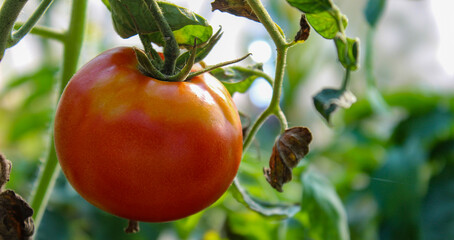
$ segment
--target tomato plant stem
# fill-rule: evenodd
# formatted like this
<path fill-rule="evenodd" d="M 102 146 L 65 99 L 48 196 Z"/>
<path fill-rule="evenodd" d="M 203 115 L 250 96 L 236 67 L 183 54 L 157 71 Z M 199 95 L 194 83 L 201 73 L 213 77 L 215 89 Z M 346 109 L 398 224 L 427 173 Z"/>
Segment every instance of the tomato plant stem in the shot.
<path fill-rule="evenodd" d="M 242 71 L 243 72 L 258 76 L 264 79 L 269 83 L 271 87 L 274 85 L 274 79 L 270 76 L 264 72 L 260 70 L 255 70 L 255 69 L 238 66 L 234 67 Z"/>
<path fill-rule="evenodd" d="M 49 7 L 53 1 L 54 0 L 42 0 L 38 7 L 30 17 L 17 31 L 12 34 L 8 41 L 7 46 L 8 48 L 13 46 L 17 44 L 26 34 L 30 32 L 30 31 L 36 24 L 40 18 L 46 11 Z"/>
<path fill-rule="evenodd" d="M 28 0 L 5 0 L 0 10 L 0 63 L 4 55 L 5 49 L 6 51 L 8 41 L 11 36 L 11 32 L 13 28 L 15 22 L 19 14 L 25 5 Z"/>
<path fill-rule="evenodd" d="M 73 0 L 72 5 L 71 17 L 68 30 L 65 35 L 64 44 L 63 67 L 61 78 L 58 87 L 58 94 L 60 96 L 69 80 L 76 71 L 79 57 L 83 41 L 86 19 L 87 0 Z M 45 210 L 50 195 L 53 189 L 54 184 L 59 172 L 59 167 L 54 145 L 53 135 L 51 132 L 51 142 L 49 146 L 49 152 L 38 177 L 36 185 L 30 201 L 31 206 L 34 210 L 34 217 L 35 227 L 37 230 Z"/>
<path fill-rule="evenodd" d="M 384 113 L 389 111 L 389 107 L 381 94 L 377 88 L 376 81 L 374 73 L 374 68 L 373 64 L 374 52 L 373 41 L 375 33 L 375 27 L 370 27 L 367 33 L 366 41 L 365 62 L 365 67 L 367 83 L 367 92 L 368 92 L 367 96 L 370 102 L 372 107 L 375 111 L 380 113 Z"/>
<path fill-rule="evenodd" d="M 276 46 L 277 56 L 275 70 L 275 75 L 273 87 L 273 93 L 271 101 L 268 107 L 264 110 L 253 124 L 250 130 L 247 134 L 243 146 L 244 153 L 250 145 L 254 137 L 267 118 L 273 114 L 277 116 L 281 124 L 281 129 L 285 130 L 288 126 L 285 116 L 279 106 L 282 89 L 282 85 L 284 77 L 286 63 L 287 51 L 290 45 L 286 43 L 285 37 L 277 25 L 272 19 L 263 5 L 260 0 L 247 0 L 247 1 L 260 21 L 264 26 Z"/>
<path fill-rule="evenodd" d="M 277 25 L 272 19 L 265 8 L 264 7 L 260 0 L 247 0 L 248 3 L 251 7 L 256 15 L 267 31 L 271 38 L 272 38 L 278 49 L 286 47 L 287 44 L 285 39 L 281 31 Z"/>
<path fill-rule="evenodd" d="M 65 33 L 57 31 L 51 28 L 42 26 L 34 26 L 30 31 L 31 34 L 37 35 L 42 37 L 45 38 L 56 40 L 62 42 L 64 42 L 65 38 Z M 18 29 L 22 27 L 24 23 L 15 22 L 14 29 Z"/>
<path fill-rule="evenodd" d="M 347 88 L 349 84 L 350 78 L 350 69 L 348 68 L 346 68 L 346 70 L 345 74 L 341 88 L 342 91 L 346 91 Z"/>
<path fill-rule="evenodd" d="M 162 34 L 163 39 L 165 43 L 164 50 L 164 60 L 163 73 L 167 75 L 173 75 L 175 70 L 176 60 L 179 55 L 179 47 L 177 42 L 172 31 L 159 6 L 155 0 L 151 0 L 149 6 L 150 11 L 159 29 Z"/>

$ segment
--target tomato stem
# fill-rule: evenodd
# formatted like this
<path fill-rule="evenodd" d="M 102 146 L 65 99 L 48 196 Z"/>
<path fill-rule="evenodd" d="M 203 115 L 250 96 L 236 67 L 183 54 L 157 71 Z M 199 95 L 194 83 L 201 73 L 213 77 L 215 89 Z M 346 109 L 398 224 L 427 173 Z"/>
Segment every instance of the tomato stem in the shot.
<path fill-rule="evenodd" d="M 141 71 L 144 75 L 158 79 L 166 79 L 166 76 L 159 71 L 154 65 L 147 54 L 141 50 L 137 48 L 133 48 L 135 52 L 139 65 L 139 71 Z"/>
<path fill-rule="evenodd" d="M 374 66 L 373 61 L 374 51 L 373 41 L 376 27 L 370 27 L 367 33 L 366 42 L 365 60 L 365 64 L 364 68 L 366 72 L 366 76 L 367 90 L 368 94 L 367 95 L 372 107 L 376 112 L 380 113 L 384 113 L 389 112 L 389 107 L 381 94 L 377 88 L 376 79 L 374 73 Z"/>
<path fill-rule="evenodd" d="M 8 41 L 11 36 L 11 33 L 15 22 L 19 14 L 25 5 L 27 1 L 9 0 L 5 0 L 0 10 L 0 63 L 4 55 L 5 49 L 6 51 Z"/>
<path fill-rule="evenodd" d="M 151 41 L 147 35 L 138 33 L 139 37 L 144 47 L 145 52 L 151 62 L 158 70 L 161 69 L 164 63 L 161 57 L 152 46 Z"/>
<path fill-rule="evenodd" d="M 185 81 L 191 71 L 192 68 L 195 62 L 196 55 L 197 51 L 197 39 L 195 39 L 193 48 L 190 52 L 190 54 L 189 58 L 181 71 L 173 76 L 168 77 L 167 80 L 169 81 L 173 81 L 177 82 L 180 81 Z"/>
<path fill-rule="evenodd" d="M 11 47 L 15 45 L 28 33 L 29 33 L 36 24 L 40 18 L 47 10 L 51 4 L 52 4 L 53 0 L 42 0 L 38 7 L 30 17 L 17 31 L 12 34 L 8 41 L 7 48 Z"/>
<path fill-rule="evenodd" d="M 53 29 L 48 27 L 42 26 L 34 26 L 30 31 L 30 33 L 35 35 L 50 39 L 57 40 L 55 41 L 63 42 L 65 38 L 65 34 L 64 33 Z M 20 22 L 16 22 L 14 26 L 14 29 L 20 29 L 23 25 L 25 23 Z"/>
<path fill-rule="evenodd" d="M 191 73 L 187 76 L 187 80 L 207 72 L 209 72 L 215 69 L 223 67 L 227 65 L 233 64 L 241 61 L 245 59 L 251 55 L 251 53 L 248 53 L 248 54 L 240 58 L 229 61 L 224 62 L 214 65 L 205 67 L 204 69 Z"/>
<path fill-rule="evenodd" d="M 58 86 L 58 94 L 61 95 L 66 85 L 76 70 L 80 54 L 84 36 L 86 22 L 87 0 L 73 0 L 70 21 L 68 30 L 65 34 L 62 74 Z M 56 154 L 52 132 L 51 131 L 50 138 L 49 152 L 41 169 L 31 197 L 30 204 L 34 211 L 34 216 L 35 228 L 38 229 L 40 223 L 45 210 L 50 195 L 53 189 L 59 170 L 58 160 Z"/>
<path fill-rule="evenodd" d="M 267 118 L 272 115 L 276 115 L 280 122 L 281 128 L 285 130 L 288 126 L 287 121 L 279 105 L 284 75 L 284 69 L 285 71 L 287 53 L 288 49 L 291 45 L 286 42 L 285 37 L 276 24 L 272 19 L 263 5 L 260 0 L 247 0 L 248 4 L 250 5 L 254 12 L 269 34 L 276 46 L 277 56 L 275 70 L 275 74 L 273 86 L 273 93 L 271 101 L 269 105 L 259 116 L 252 126 L 250 130 L 247 134 L 243 144 L 243 152 L 246 152 L 256 134 Z"/>
<path fill-rule="evenodd" d="M 175 72 L 176 60 L 179 55 L 179 47 L 174 35 L 158 4 L 155 0 L 149 0 L 150 4 L 148 6 L 151 13 L 162 35 L 163 39 L 165 43 L 164 50 L 164 65 L 162 71 L 163 74 L 168 75 L 173 75 Z"/>

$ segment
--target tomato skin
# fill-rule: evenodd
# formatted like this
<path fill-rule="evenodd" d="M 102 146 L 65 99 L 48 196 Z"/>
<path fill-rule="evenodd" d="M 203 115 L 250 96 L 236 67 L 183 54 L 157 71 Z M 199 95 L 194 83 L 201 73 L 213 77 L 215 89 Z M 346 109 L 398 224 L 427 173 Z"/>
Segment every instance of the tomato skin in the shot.
<path fill-rule="evenodd" d="M 208 74 L 203 74 L 185 82 L 164 82 L 142 75 L 137 69 L 137 62 L 133 48 L 122 47 L 109 50 L 94 58 L 75 74 L 65 89 L 59 102 L 56 114 L 54 127 L 56 152 L 62 169 L 68 180 L 80 195 L 94 205 L 110 213 L 128 219 L 151 222 L 171 221 L 191 215 L 211 205 L 227 190 L 236 174 L 240 163 L 242 152 L 242 135 L 240 119 L 235 106 L 228 92 L 218 80 Z"/>

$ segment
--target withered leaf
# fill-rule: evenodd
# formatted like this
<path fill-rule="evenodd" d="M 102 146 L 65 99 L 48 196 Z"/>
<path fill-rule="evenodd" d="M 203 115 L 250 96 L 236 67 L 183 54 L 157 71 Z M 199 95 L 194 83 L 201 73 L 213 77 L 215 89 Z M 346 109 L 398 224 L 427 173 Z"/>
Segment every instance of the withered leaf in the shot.
<path fill-rule="evenodd" d="M 259 22 L 259 20 L 249 5 L 245 0 L 215 0 L 215 1 L 211 3 L 212 9 L 212 11 L 218 10 L 222 12 L 226 12 L 232 14 L 236 16 L 245 17 L 249 19 L 254 21 Z"/>
<path fill-rule="evenodd" d="M 34 232 L 34 226 L 32 218 L 33 210 L 23 198 L 15 193 L 14 191 L 10 190 L 3 191 L 4 184 L 9 181 L 11 169 L 11 162 L 8 160 L 0 153 L 0 240 L 10 240 L 8 239 L 26 240 L 31 239 Z"/>
<path fill-rule="evenodd" d="M 300 20 L 300 29 L 297 33 L 294 40 L 296 42 L 303 42 L 307 40 L 310 34 L 310 26 L 306 18 L 306 15 L 303 13 Z"/>
<path fill-rule="evenodd" d="M 0 236 L 4 239 L 11 239 L 26 240 L 31 239 L 34 232 L 34 226 L 32 218 L 33 212 L 32 208 L 22 198 L 11 190 L 6 190 L 0 194 Z"/>
<path fill-rule="evenodd" d="M 264 172 L 266 179 L 273 188 L 280 192 L 283 192 L 282 185 L 292 180 L 292 168 L 296 167 L 301 159 L 309 152 L 309 144 L 312 140 L 311 132 L 306 127 L 292 127 L 294 128 L 287 129 L 276 141 L 272 151 L 269 164 L 270 168 L 264 168 Z"/>

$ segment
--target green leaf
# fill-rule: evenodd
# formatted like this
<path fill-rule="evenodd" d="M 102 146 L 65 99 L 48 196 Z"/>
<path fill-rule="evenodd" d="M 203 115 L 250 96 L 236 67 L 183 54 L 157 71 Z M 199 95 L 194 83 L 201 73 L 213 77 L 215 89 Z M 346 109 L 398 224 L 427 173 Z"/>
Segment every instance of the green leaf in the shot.
<path fill-rule="evenodd" d="M 255 80 L 260 77 L 257 73 L 257 71 L 262 71 L 263 64 L 257 64 L 247 68 L 235 66 L 232 67 L 220 68 L 211 71 L 211 74 L 223 83 L 231 95 L 236 92 L 243 93 L 247 91 Z"/>
<path fill-rule="evenodd" d="M 308 13 L 317 13 L 333 9 L 334 5 L 331 0 L 287 0 L 288 3 L 292 6 L 298 9 L 303 12 Z"/>
<path fill-rule="evenodd" d="M 111 7 L 109 1 L 110 0 L 101 0 L 104 5 L 106 6 L 109 11 L 111 11 Z"/>
<path fill-rule="evenodd" d="M 420 239 L 421 219 L 421 213 L 422 193 L 426 191 L 426 185 L 423 172 L 427 152 L 417 139 L 410 139 L 402 146 L 395 146 L 387 150 L 388 154 L 382 167 L 375 172 L 371 178 L 370 188 L 375 198 L 377 204 L 379 216 L 377 216 L 381 219 L 380 232 L 387 232 L 394 239 Z"/>
<path fill-rule="evenodd" d="M 359 48 L 359 39 L 357 38 L 353 39 L 349 38 L 346 39 L 339 35 L 337 35 L 334 39 L 337 50 L 339 60 L 344 67 L 344 68 L 352 70 L 356 70 L 359 66 L 358 56 Z"/>
<path fill-rule="evenodd" d="M 259 215 L 252 212 L 233 212 L 229 214 L 226 223 L 226 230 L 228 233 L 228 239 L 249 240 L 273 240 L 278 239 L 279 235 L 279 222 L 275 221 L 271 221 Z"/>
<path fill-rule="evenodd" d="M 197 63 L 201 61 L 206 57 L 216 44 L 222 36 L 222 29 L 219 29 L 205 44 L 201 45 L 198 46 L 196 55 L 195 60 L 196 64 Z M 182 69 L 190 57 L 190 51 L 187 51 L 179 56 L 176 63 L 177 68 Z"/>
<path fill-rule="evenodd" d="M 339 107 L 348 108 L 356 101 L 356 97 L 352 93 L 348 91 L 339 90 L 335 89 L 324 89 L 313 97 L 314 104 L 318 112 L 329 122 L 330 120 L 330 115 Z"/>
<path fill-rule="evenodd" d="M 201 218 L 202 218 L 204 212 L 202 211 L 188 217 L 179 220 L 174 222 L 174 226 L 180 239 L 188 239 L 192 233 L 199 223 Z"/>
<path fill-rule="evenodd" d="M 366 19 L 370 26 L 375 27 L 378 21 L 382 15 L 385 7 L 386 0 L 369 0 L 364 11 L 364 12 Z"/>
<path fill-rule="evenodd" d="M 45 108 L 38 111 L 26 111 L 22 112 L 15 116 L 12 124 L 8 134 L 8 141 L 12 142 L 17 141 L 24 136 L 29 133 L 35 131 L 41 131 L 46 129 L 51 121 L 53 112 L 52 108 Z"/>
<path fill-rule="evenodd" d="M 337 16 L 334 11 L 321 11 L 323 12 L 311 13 L 306 13 L 306 17 L 308 21 L 314 29 L 316 31 L 323 37 L 327 39 L 332 39 L 336 37 L 337 33 L 341 31 L 339 28 Z M 341 18 L 342 24 L 345 30 L 346 26 L 347 28 L 348 21 L 345 15 L 339 14 Z"/>
<path fill-rule="evenodd" d="M 301 207 L 301 212 L 306 212 L 308 219 L 308 223 L 309 235 L 314 239 L 346 240 L 349 239 L 349 232 L 346 213 L 342 203 L 331 183 L 320 174 L 313 171 L 308 171 L 303 174 L 301 181 L 303 185 L 303 193 Z"/>
<path fill-rule="evenodd" d="M 300 207 L 297 205 L 279 204 L 275 204 L 262 201 L 254 198 L 248 194 L 244 188 L 242 188 L 237 178 L 236 177 L 232 185 L 229 189 L 235 199 L 242 204 L 248 208 L 258 213 L 263 216 L 274 219 L 282 219 L 289 218 L 293 216 L 300 211 Z"/>
<path fill-rule="evenodd" d="M 162 36 L 158 28 L 148 7 L 145 3 L 151 0 L 130 0 L 126 1 L 116 0 L 109 0 L 114 26 L 117 33 L 123 38 L 128 38 L 137 34 L 150 34 L 155 43 L 162 45 Z M 207 41 L 212 36 L 212 28 L 205 19 L 189 10 L 170 3 L 158 1 L 158 4 L 162 11 L 164 16 L 175 35 L 178 44 L 183 45 L 192 46 L 196 37 L 200 44 Z"/>
<path fill-rule="evenodd" d="M 454 203 L 453 199 L 454 193 L 454 169 L 452 165 L 447 165 L 441 173 L 430 180 L 426 196 L 423 202 L 422 209 L 422 219 L 421 229 L 423 237 L 422 239 L 441 240 L 446 239 L 454 239 Z"/>

